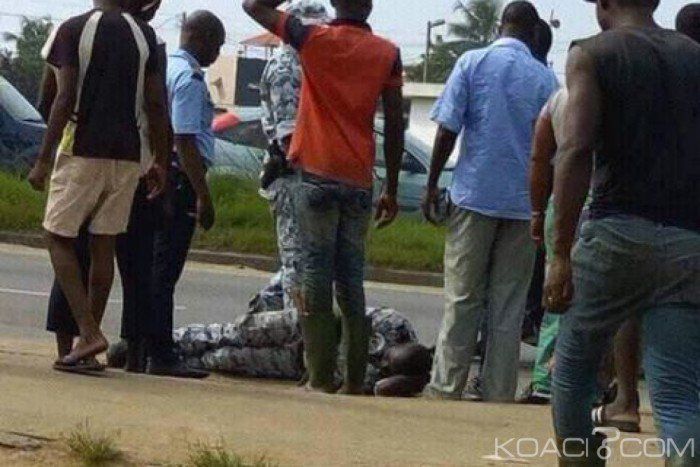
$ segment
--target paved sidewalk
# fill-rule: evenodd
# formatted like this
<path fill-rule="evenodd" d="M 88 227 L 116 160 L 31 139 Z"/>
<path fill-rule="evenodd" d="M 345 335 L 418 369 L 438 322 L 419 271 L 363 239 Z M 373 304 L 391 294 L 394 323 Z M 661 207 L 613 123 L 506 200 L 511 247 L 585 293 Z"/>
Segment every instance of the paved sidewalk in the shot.
<path fill-rule="evenodd" d="M 105 377 L 85 377 L 58 373 L 49 369 L 52 358 L 51 340 L 32 336 L 18 340 L 8 337 L 6 328 L 0 335 L 0 431 L 14 431 L 58 439 L 86 419 L 95 430 L 114 432 L 119 445 L 137 465 L 159 465 L 185 462 L 189 445 L 196 442 L 222 443 L 239 454 L 253 456 L 265 455 L 282 466 L 474 466 L 507 464 L 484 458 L 494 453 L 495 438 L 536 438 L 543 446 L 551 435 L 549 408 L 529 407 L 513 405 L 490 405 L 477 403 L 342 397 L 309 394 L 287 383 L 255 381 L 215 376 L 205 381 L 183 381 L 110 371 Z M 0 465 L 69 465 L 61 452 L 24 454 L 0 447 Z M 524 465 L 555 465 L 554 456 L 517 462 Z M 609 465 L 661 465 L 634 459 L 629 462 L 614 462 Z M 648 432 L 653 427 L 648 415 L 643 426 Z"/>

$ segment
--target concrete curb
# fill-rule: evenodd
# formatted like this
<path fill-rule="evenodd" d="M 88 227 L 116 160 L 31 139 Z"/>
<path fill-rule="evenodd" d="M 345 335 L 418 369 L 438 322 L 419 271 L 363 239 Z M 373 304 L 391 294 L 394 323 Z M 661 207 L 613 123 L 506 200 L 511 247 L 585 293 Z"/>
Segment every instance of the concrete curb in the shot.
<path fill-rule="evenodd" d="M 278 262 L 276 258 L 260 255 L 202 250 L 191 250 L 188 259 L 192 261 L 213 264 L 242 266 L 258 270 L 272 272 L 277 270 Z M 370 281 L 397 284 L 421 286 L 443 287 L 443 275 L 439 273 L 420 272 L 379 268 L 367 266 L 366 279 Z M 0 232 L 0 243 L 14 244 L 37 248 L 45 247 L 43 238 L 40 234 L 5 232 Z"/>

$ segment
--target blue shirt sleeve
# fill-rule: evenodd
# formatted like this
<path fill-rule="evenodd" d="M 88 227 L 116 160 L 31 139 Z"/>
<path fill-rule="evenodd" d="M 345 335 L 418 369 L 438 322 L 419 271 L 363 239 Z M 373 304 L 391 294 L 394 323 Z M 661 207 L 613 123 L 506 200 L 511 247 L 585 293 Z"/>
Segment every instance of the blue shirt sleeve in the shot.
<path fill-rule="evenodd" d="M 438 124 L 455 133 L 460 133 L 465 124 L 465 120 L 468 109 L 469 99 L 469 81 L 470 63 L 469 54 L 465 54 L 459 59 L 454 68 L 443 92 L 433 108 L 431 115 L 431 119 Z"/>
<path fill-rule="evenodd" d="M 191 77 L 184 82 L 174 90 L 172 97 L 171 108 L 171 117 L 174 135 L 196 135 L 202 131 L 202 109 L 204 109 L 206 92 L 206 86 L 203 80 L 197 77 Z"/>

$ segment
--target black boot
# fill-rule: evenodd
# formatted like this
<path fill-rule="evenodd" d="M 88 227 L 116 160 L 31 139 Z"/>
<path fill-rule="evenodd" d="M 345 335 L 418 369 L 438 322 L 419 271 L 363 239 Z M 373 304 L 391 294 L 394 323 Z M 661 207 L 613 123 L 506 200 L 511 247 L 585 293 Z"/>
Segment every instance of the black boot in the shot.
<path fill-rule="evenodd" d="M 126 372 L 135 373 L 144 373 L 146 370 L 147 359 L 146 346 L 144 339 L 127 339 L 127 353 L 124 368 Z"/>
<path fill-rule="evenodd" d="M 209 371 L 192 368 L 182 361 L 172 348 L 172 343 L 149 342 L 148 349 L 148 356 L 146 368 L 146 373 L 155 376 L 167 376 L 180 378 L 201 379 L 206 378 L 210 375 Z"/>

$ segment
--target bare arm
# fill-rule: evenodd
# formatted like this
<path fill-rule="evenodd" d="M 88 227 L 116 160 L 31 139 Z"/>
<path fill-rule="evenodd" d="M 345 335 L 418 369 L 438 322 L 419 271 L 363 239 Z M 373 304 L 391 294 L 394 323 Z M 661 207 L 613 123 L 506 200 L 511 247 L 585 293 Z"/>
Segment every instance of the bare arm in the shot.
<path fill-rule="evenodd" d="M 551 116 L 548 110 L 548 106 L 545 106 L 536 124 L 532 151 L 530 175 L 530 193 L 532 212 L 531 232 L 533 239 L 540 245 L 544 239 L 544 222 L 545 212 L 551 195 L 554 175 L 552 160 L 556 153 L 557 147 L 553 129 Z"/>
<path fill-rule="evenodd" d="M 43 140 L 39 155 L 33 167 L 28 176 L 28 180 L 34 189 L 43 191 L 50 171 L 53 156 L 62 137 L 65 128 L 73 112 L 77 95 L 78 68 L 63 65 L 56 74 L 56 96 L 51 107 L 48 119 L 48 128 Z"/>
<path fill-rule="evenodd" d="M 158 73 L 146 76 L 145 89 L 145 108 L 149 126 L 151 144 L 155 157 L 156 163 L 164 167 L 167 163 L 170 147 L 168 146 L 169 134 L 169 124 L 167 106 L 165 100 L 165 91 L 163 87 L 163 79 L 162 74 Z"/>
<path fill-rule="evenodd" d="M 554 197 L 556 205 L 554 254 L 569 259 L 581 211 L 589 189 L 592 170 L 593 154 L 599 139 L 601 116 L 601 94 L 596 75 L 593 58 L 576 46 L 570 54 L 567 66 L 567 84 L 569 91 L 569 98 L 565 114 L 564 139 L 555 169 L 554 188 Z"/>
<path fill-rule="evenodd" d="M 434 213 L 437 209 L 439 194 L 439 190 L 438 183 L 442 172 L 454 149 L 458 135 L 440 124 L 436 135 L 427 185 L 421 205 L 422 212 L 425 219 L 430 222 L 437 225 L 438 222 L 435 217 Z"/>
<path fill-rule="evenodd" d="M 403 101 L 402 90 L 400 86 L 390 86 L 383 91 L 382 96 L 385 118 L 385 133 L 384 146 L 386 165 L 387 182 L 377 204 L 375 219 L 377 223 L 377 228 L 383 228 L 392 223 L 398 215 L 399 210 L 397 201 L 398 181 L 403 156 L 404 144 Z"/>
<path fill-rule="evenodd" d="M 574 296 L 573 274 L 571 260 L 571 252 L 577 226 L 589 187 L 592 168 L 593 153 L 599 138 L 601 103 L 601 94 L 598 86 L 594 63 L 591 57 L 576 46 L 570 53 L 567 65 L 567 81 L 569 96 L 565 113 L 564 138 L 555 168 L 554 186 L 555 218 L 554 253 L 544 286 L 545 304 L 550 312 L 563 312 L 567 310 Z"/>
<path fill-rule="evenodd" d="M 282 13 L 276 9 L 286 0 L 243 0 L 243 10 L 253 19 L 266 29 L 274 33 L 275 33 L 281 17 Z"/>
<path fill-rule="evenodd" d="M 57 86 L 56 77 L 53 68 L 45 64 L 40 89 L 39 103 L 38 101 L 37 105 L 38 110 L 45 122 L 48 122 L 52 106 L 56 97 L 57 91 Z"/>
<path fill-rule="evenodd" d="M 165 45 L 158 47 L 158 68 L 161 79 L 161 84 L 163 100 L 165 111 L 167 130 L 167 151 L 170 152 L 174 146 L 174 137 L 168 114 L 167 103 L 168 98 L 167 93 L 167 86 L 166 82 L 167 70 L 167 53 Z"/>
<path fill-rule="evenodd" d="M 431 163 L 430 171 L 428 179 L 428 190 L 437 189 L 438 185 L 439 179 L 446 164 L 455 147 L 458 134 L 451 131 L 441 125 L 438 129 L 435 140 Z"/>
<path fill-rule="evenodd" d="M 209 198 L 209 190 L 206 181 L 206 171 L 202 157 L 196 143 L 196 135 L 175 135 L 175 144 L 180 160 L 182 167 L 188 178 L 194 190 L 198 197 Z"/>
<path fill-rule="evenodd" d="M 385 89 L 382 97 L 383 101 L 385 120 L 385 126 L 384 130 L 385 134 L 384 146 L 387 174 L 387 179 L 386 192 L 391 196 L 396 196 L 398 188 L 398 179 L 403 156 L 404 146 L 403 99 L 402 89 L 399 86 Z"/>
<path fill-rule="evenodd" d="M 206 230 L 210 229 L 213 226 L 215 218 L 215 212 L 206 179 L 206 171 L 201 154 L 196 144 L 196 135 L 175 135 L 175 146 L 180 158 L 181 165 L 189 180 L 197 196 L 197 214 L 200 225 Z"/>
<path fill-rule="evenodd" d="M 57 88 L 56 97 L 53 103 L 49 117 L 47 131 L 41 149 L 39 157 L 39 162 L 46 163 L 50 162 L 55 152 L 63 134 L 63 132 L 73 112 L 75 104 L 77 92 L 78 69 L 73 67 L 63 66 L 56 73 Z"/>

